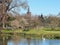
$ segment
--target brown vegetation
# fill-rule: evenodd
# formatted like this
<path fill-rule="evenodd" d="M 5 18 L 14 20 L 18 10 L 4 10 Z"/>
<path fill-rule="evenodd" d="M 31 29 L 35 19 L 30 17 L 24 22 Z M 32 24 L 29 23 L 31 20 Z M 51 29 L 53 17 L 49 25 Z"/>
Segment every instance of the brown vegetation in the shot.
<path fill-rule="evenodd" d="M 30 11 L 30 9 L 26 1 L 24 1 L 20 0 L 20 1 L 20 3 L 16 3 L 19 2 L 19 1 L 17 0 L 0 0 L 0 27 L 2 27 L 4 29 L 9 27 L 20 28 L 25 29 L 26 28 L 30 28 L 28 29 L 33 28 L 39 27 L 37 28 L 44 27 L 48 27 L 52 28 L 52 29 L 56 27 L 60 27 L 60 17 L 56 16 L 45 16 L 47 17 L 43 16 L 43 14 L 37 16 L 33 16 Z M 21 7 L 25 9 L 27 9 L 27 13 L 23 15 L 19 14 L 15 11 L 17 7 L 18 8 Z"/>

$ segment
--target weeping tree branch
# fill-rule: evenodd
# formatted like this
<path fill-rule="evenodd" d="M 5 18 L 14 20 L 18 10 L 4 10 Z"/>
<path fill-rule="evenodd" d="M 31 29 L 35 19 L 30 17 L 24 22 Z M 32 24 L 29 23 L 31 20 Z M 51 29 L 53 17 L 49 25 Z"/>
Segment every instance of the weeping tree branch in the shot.
<path fill-rule="evenodd" d="M 26 0 L 22 2 L 22 0 L 3 0 L 2 2 L 3 2 L 3 12 L 4 12 L 4 15 L 2 20 L 3 22 L 2 22 L 3 28 L 5 26 L 5 20 L 7 20 L 5 19 L 6 17 L 5 16 L 7 14 L 7 12 L 11 11 L 12 9 L 15 9 L 16 7 L 21 7 L 25 9 L 28 7 Z M 18 4 L 18 2 L 20 3 Z M 19 1 L 20 1 L 20 2 Z"/>

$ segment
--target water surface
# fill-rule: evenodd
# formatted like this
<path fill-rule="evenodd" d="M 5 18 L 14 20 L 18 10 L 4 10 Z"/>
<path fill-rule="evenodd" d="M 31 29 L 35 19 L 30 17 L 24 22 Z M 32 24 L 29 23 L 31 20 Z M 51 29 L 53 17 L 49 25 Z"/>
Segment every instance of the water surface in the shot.
<path fill-rule="evenodd" d="M 60 45 L 60 39 L 46 39 L 36 38 L 32 37 L 31 39 L 31 36 L 25 36 L 27 37 L 20 35 L 14 35 L 12 36 L 0 36 L 0 45 Z"/>

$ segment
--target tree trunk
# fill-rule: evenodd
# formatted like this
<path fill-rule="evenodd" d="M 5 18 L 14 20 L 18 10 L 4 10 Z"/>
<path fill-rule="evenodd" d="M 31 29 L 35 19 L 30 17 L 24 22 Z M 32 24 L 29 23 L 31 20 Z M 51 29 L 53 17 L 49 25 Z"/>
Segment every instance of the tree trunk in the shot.
<path fill-rule="evenodd" d="M 4 30 L 5 28 L 5 16 L 4 14 L 2 21 L 2 26 Z"/>
<path fill-rule="evenodd" d="M 3 21 L 2 26 L 4 30 L 5 28 L 5 23 Z"/>

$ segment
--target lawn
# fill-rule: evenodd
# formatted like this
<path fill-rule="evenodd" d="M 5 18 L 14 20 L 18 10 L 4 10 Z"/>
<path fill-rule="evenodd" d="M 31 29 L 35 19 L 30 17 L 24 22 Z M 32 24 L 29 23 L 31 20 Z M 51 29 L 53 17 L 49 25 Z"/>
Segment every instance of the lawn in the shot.
<path fill-rule="evenodd" d="M 31 29 L 27 31 L 24 31 L 20 29 L 14 30 L 1 30 L 2 33 L 8 33 L 6 34 L 11 33 L 15 33 L 18 34 L 16 33 L 20 34 L 33 35 L 42 37 L 42 36 L 46 38 L 58 38 L 59 40 L 60 36 L 60 32 L 59 29 L 53 30 L 52 30 L 49 28 L 40 28 L 38 29 Z"/>

